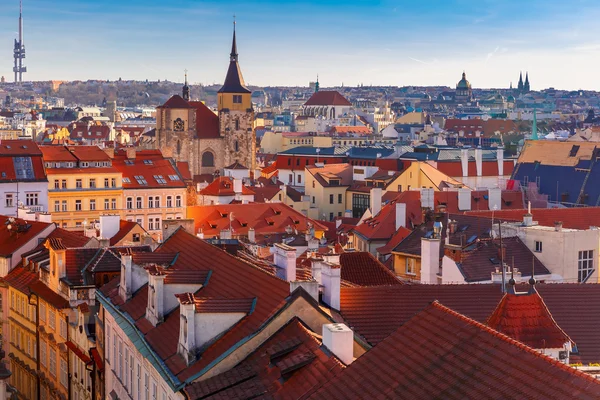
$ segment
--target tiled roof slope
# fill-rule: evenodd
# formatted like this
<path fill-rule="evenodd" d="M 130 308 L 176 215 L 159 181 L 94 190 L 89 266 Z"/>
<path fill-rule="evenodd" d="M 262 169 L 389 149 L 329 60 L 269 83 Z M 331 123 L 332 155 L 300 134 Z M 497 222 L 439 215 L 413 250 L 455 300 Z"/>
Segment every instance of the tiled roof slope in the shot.
<path fill-rule="evenodd" d="M 592 226 L 600 226 L 600 207 L 576 207 L 574 208 L 556 208 L 532 209 L 531 213 L 533 217 L 533 221 L 542 226 L 554 227 L 554 223 L 560 221 L 562 224 L 563 228 L 584 230 L 588 229 Z M 528 210 L 524 209 L 522 210 L 499 210 L 494 212 L 490 211 L 471 212 L 467 213 L 474 216 L 483 216 L 491 218 L 493 213 L 494 218 L 501 218 L 505 220 L 522 221 L 524 216 Z"/>
<path fill-rule="evenodd" d="M 568 335 L 557 325 L 540 295 L 534 289 L 526 293 L 506 293 L 492 314 L 485 323 L 492 328 L 535 349 L 554 348 L 562 348 L 568 342 L 572 342 Z"/>
<path fill-rule="evenodd" d="M 201 101 L 191 101 L 188 103 L 196 109 L 196 136 L 203 139 L 214 138 L 220 138 L 219 125 L 219 119 L 217 115 Z"/>
<path fill-rule="evenodd" d="M 373 255 L 368 252 L 348 252 L 340 254 L 341 275 L 341 279 L 362 286 L 398 285 L 401 283 L 392 272 L 377 260 Z"/>
<path fill-rule="evenodd" d="M 305 326 L 299 318 L 295 317 L 283 327 L 238 365 L 229 371 L 203 381 L 196 382 L 187 387 L 186 391 L 190 398 L 197 399 L 229 399 L 233 400 L 264 396 L 270 398 L 296 400 L 314 388 L 318 387 L 332 378 L 343 369 L 343 365 L 328 351 L 323 348 L 321 341 L 316 335 Z"/>
<path fill-rule="evenodd" d="M 234 181 L 231 177 L 228 176 L 224 177 L 220 177 L 216 179 L 206 187 L 199 192 L 198 195 L 217 196 L 233 196 L 236 194 L 234 190 Z M 247 185 L 242 184 L 242 195 L 253 195 L 254 193 L 251 189 L 246 186 Z"/>
<path fill-rule="evenodd" d="M 157 254 L 168 253 L 179 253 L 175 263 L 169 268 L 175 270 L 181 269 L 193 271 L 212 271 L 209 283 L 197 292 L 197 296 L 227 299 L 257 298 L 254 310 L 237 324 L 204 350 L 199 360 L 187 367 L 183 358 L 177 354 L 180 320 L 178 308 L 166 315 L 164 322 L 154 327 L 144 318 L 148 293 L 148 285 L 144 286 L 124 305 L 118 293 L 119 278 L 115 278 L 101 288 L 101 293 L 133 318 L 148 343 L 175 376 L 182 381 L 196 374 L 241 340 L 256 332 L 259 328 L 283 303 L 285 298 L 289 296 L 289 284 L 207 243 L 180 228 L 156 250 Z"/>
<path fill-rule="evenodd" d="M 369 343 L 374 345 L 378 343 L 434 300 L 438 300 L 449 307 L 478 321 L 485 322 L 495 309 L 502 297 L 499 285 L 463 284 L 465 285 L 401 285 L 385 287 L 341 288 L 341 314 L 355 333 L 363 336 Z M 537 284 L 536 287 L 557 324 L 562 328 L 577 345 L 578 352 L 583 363 L 600 362 L 600 343 L 597 339 L 597 333 L 600 329 L 600 284 Z"/>
<path fill-rule="evenodd" d="M 5 257 L 11 256 L 15 251 L 19 249 L 45 230 L 49 228 L 52 224 L 48 223 L 33 221 L 24 221 L 26 220 L 16 218 L 12 225 L 26 227 L 26 230 L 18 232 L 14 230 L 8 230 L 7 222 L 9 217 L 0 215 L 0 256 Z"/>
<path fill-rule="evenodd" d="M 318 91 L 313 94 L 304 104 L 304 106 L 332 106 L 351 106 L 352 104 L 337 91 Z"/>
<path fill-rule="evenodd" d="M 135 159 L 127 159 L 126 155 L 120 152 L 113 160 L 113 166 L 117 171 L 121 172 L 123 178 L 129 181 L 122 181 L 123 189 L 174 188 L 185 188 L 186 186 L 177 169 L 170 160 L 165 158 L 147 157 L 141 154 L 137 154 Z M 141 183 L 136 177 L 142 176 L 146 183 Z"/>
<path fill-rule="evenodd" d="M 353 399 L 376 398 L 419 399 L 516 399 L 526 398 L 533 400 L 568 398 L 592 399 L 600 397 L 600 382 L 591 376 L 567 366 L 438 303 L 434 302 L 380 343 L 319 389 L 310 399 Z"/>

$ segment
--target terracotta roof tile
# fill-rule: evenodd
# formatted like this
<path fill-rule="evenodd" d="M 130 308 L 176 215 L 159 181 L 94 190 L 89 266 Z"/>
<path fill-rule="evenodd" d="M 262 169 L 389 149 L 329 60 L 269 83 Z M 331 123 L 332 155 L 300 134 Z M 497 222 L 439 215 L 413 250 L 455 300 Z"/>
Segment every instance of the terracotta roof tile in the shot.
<path fill-rule="evenodd" d="M 533 220 L 542 226 L 555 227 L 554 223 L 559 221 L 563 223 L 563 228 L 584 230 L 588 229 L 592 226 L 600 226 L 600 207 L 575 207 L 573 208 L 556 208 L 532 209 Z M 494 214 L 495 219 L 502 218 L 506 220 L 519 221 L 523 221 L 523 217 L 527 213 L 527 209 L 516 209 L 514 210 L 497 210 Z M 492 211 L 473 211 L 467 213 L 476 216 L 483 216 L 491 218 Z"/>
<path fill-rule="evenodd" d="M 402 284 L 393 273 L 377 260 L 373 255 L 368 252 L 347 252 L 340 255 L 341 279 L 345 280 L 354 284 L 361 286 L 397 285 Z"/>
<path fill-rule="evenodd" d="M 184 100 L 181 96 L 177 95 L 174 95 L 168 99 L 164 104 L 156 108 L 165 108 L 180 109 L 184 109 L 193 108 L 188 102 Z"/>
<path fill-rule="evenodd" d="M 202 102 L 190 102 L 188 103 L 196 109 L 196 133 L 197 137 L 206 139 L 209 138 L 220 138 L 219 119 L 217 115 Z"/>
<path fill-rule="evenodd" d="M 10 217 L 0 215 L 0 256 L 6 257 L 12 255 L 13 253 L 27 244 L 46 230 L 49 232 L 53 229 L 52 224 L 48 223 L 33 221 L 28 221 L 16 218 L 15 217 L 14 222 L 10 223 L 12 229 L 8 231 L 9 219 Z M 18 228 L 19 230 L 14 230 Z"/>
<path fill-rule="evenodd" d="M 216 179 L 205 188 L 201 190 L 198 194 L 208 196 L 233 196 L 236 194 L 234 190 L 234 180 L 230 177 L 220 177 Z M 254 191 L 246 186 L 247 185 L 242 184 L 242 195 L 253 195 Z"/>
<path fill-rule="evenodd" d="M 337 91 L 318 91 L 313 94 L 304 104 L 304 106 L 325 106 L 329 105 L 342 106 L 351 106 L 352 104 Z"/>
<path fill-rule="evenodd" d="M 477 398 L 525 398 L 535 400 L 554 398 L 600 398 L 600 382 L 591 376 L 567 366 L 438 303 L 434 302 L 393 332 L 385 339 L 320 388 L 310 399 L 353 399 L 376 398 L 419 399 L 439 398 L 454 399 Z"/>

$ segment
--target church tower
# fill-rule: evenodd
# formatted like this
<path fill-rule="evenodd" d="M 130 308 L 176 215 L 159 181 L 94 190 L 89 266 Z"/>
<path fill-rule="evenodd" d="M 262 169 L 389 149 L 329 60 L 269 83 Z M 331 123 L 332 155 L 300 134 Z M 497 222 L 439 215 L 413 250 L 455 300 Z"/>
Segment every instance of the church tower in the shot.
<path fill-rule="evenodd" d="M 190 99 L 190 90 L 187 79 L 187 69 L 185 72 L 185 81 L 184 85 L 182 89 L 182 98 L 187 101 L 191 100 Z"/>
<path fill-rule="evenodd" d="M 522 73 L 521 71 L 519 78 L 518 85 L 517 89 L 519 93 L 522 93 L 524 89 L 523 79 L 522 77 Z"/>
<path fill-rule="evenodd" d="M 528 76 L 528 72 L 526 72 L 526 76 L 525 81 L 523 88 L 523 91 L 527 93 L 528 92 L 530 91 L 530 85 Z"/>
<path fill-rule="evenodd" d="M 224 141 L 224 168 L 237 162 L 252 170 L 255 170 L 256 156 L 256 138 L 254 128 L 254 111 L 252 107 L 251 92 L 246 86 L 238 62 L 238 57 L 236 39 L 235 20 L 234 22 L 233 37 L 230 58 L 230 62 L 224 84 L 218 93 L 219 132 Z"/>

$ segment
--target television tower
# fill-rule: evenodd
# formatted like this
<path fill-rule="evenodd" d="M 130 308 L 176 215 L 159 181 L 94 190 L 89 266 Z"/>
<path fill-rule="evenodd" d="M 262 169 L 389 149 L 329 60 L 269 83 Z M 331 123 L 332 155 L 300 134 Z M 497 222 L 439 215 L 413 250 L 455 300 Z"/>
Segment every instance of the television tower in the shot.
<path fill-rule="evenodd" d="M 18 35 L 18 39 L 19 40 L 15 39 L 14 46 L 14 64 L 13 71 L 15 75 L 15 82 L 22 82 L 22 74 L 28 70 L 23 64 L 23 60 L 25 59 L 25 48 L 23 40 L 23 29 L 22 6 L 22 0 L 20 0 L 19 30 Z"/>

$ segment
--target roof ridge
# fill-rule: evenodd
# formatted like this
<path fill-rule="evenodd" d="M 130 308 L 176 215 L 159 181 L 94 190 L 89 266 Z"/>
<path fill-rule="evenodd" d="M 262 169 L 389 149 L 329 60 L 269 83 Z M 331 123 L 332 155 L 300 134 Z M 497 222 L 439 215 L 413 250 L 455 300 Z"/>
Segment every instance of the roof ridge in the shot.
<path fill-rule="evenodd" d="M 465 322 L 499 338 L 500 339 L 521 349 L 539 358 L 543 359 L 567 372 L 573 373 L 593 383 L 598 384 L 598 380 L 590 375 L 567 365 L 549 356 L 537 351 L 529 346 L 500 332 L 488 326 L 455 311 L 443 305 L 435 299 L 425 310 L 429 308 L 436 308 L 448 314 L 458 318 Z M 412 317 L 415 318 L 418 314 Z"/>

